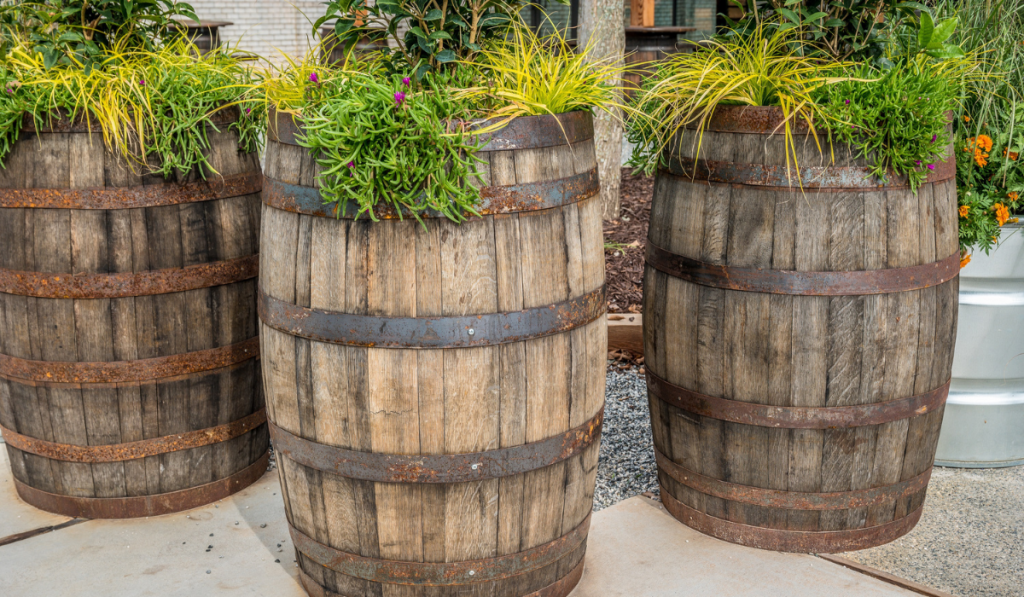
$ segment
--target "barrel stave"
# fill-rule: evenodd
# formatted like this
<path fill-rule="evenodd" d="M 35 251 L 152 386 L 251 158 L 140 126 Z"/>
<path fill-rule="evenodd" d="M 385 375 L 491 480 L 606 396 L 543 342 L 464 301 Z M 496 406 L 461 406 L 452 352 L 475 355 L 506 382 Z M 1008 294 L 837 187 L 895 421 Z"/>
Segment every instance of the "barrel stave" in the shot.
<path fill-rule="evenodd" d="M 922 290 L 869 296 L 813 296 L 767 295 L 700 286 L 648 267 L 645 277 L 645 334 L 649 368 L 672 383 L 709 395 L 782 406 L 840 406 L 875 403 L 925 393 L 947 382 L 955 329 L 956 279 Z M 751 268 L 805 271 L 854 271 L 902 267 L 937 262 L 957 251 L 954 180 L 924 184 L 917 195 L 901 188 L 844 192 L 791 191 L 706 183 L 662 174 L 656 181 L 650 242 L 673 253 L 709 263 Z M 650 398 L 655 446 L 673 461 L 694 472 L 748 486 L 815 493 L 853 490 L 889 485 L 916 477 L 931 466 L 942 408 L 908 420 L 850 429 L 773 429 L 716 420 L 684 411 Z M 785 530 L 845 530 L 877 525 L 910 515 L 923 504 L 924 491 L 879 505 L 838 511 L 784 510 L 728 501 L 695 491 L 660 471 L 662 487 L 692 509 L 734 522 Z M 761 135 L 705 131 L 700 158 L 709 160 L 786 164 L 780 143 Z M 680 135 L 677 147 L 686 156 L 697 134 L 689 130 Z M 864 165 L 843 147 L 836 147 L 840 165 Z M 806 154 L 806 144 L 798 143 L 799 153 Z"/>
<path fill-rule="evenodd" d="M 129 209 L 0 209 L 0 268 L 19 271 L 76 274 L 139 273 L 246 257 L 258 253 L 258 193 L 194 203 Z M 235 344 L 255 337 L 255 279 L 220 286 L 161 295 L 119 298 L 63 299 L 0 294 L 0 353 L 22 359 L 98 363 L 161 357 Z M 57 383 L 0 378 L 0 410 L 9 412 L 0 424 L 23 435 L 61 443 L 96 446 L 131 442 L 231 423 L 262 408 L 262 395 L 253 359 L 187 377 L 115 383 Z M 222 443 L 120 462 L 90 464 L 52 460 L 9 447 L 15 479 L 29 486 L 60 495 L 107 498 L 147 496 L 206 484 L 239 473 L 266 453 L 267 429 L 259 428 Z M 163 177 L 133 174 L 121 157 L 105 149 L 100 131 L 92 132 L 24 132 L 8 158 L 0 179 L 0 189 L 123 189 L 130 194 L 148 184 L 166 185 Z M 239 153 L 236 134 L 210 132 L 208 160 L 224 176 L 244 175 L 260 170 L 255 156 Z M 178 177 L 178 182 L 196 182 L 198 173 Z M 217 175 L 211 175 L 211 186 L 217 186 Z"/>

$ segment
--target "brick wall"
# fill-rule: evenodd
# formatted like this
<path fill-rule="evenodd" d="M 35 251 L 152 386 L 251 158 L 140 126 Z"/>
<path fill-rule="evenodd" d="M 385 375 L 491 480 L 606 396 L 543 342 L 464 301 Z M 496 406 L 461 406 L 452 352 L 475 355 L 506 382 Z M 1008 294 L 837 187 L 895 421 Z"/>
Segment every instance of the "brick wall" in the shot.
<path fill-rule="evenodd" d="M 324 12 L 323 0 L 189 0 L 201 20 L 234 22 L 232 26 L 221 29 L 221 36 L 226 45 L 239 43 L 240 49 L 252 51 L 277 62 L 281 62 L 281 52 L 300 58 L 313 43 L 311 39 L 312 25 Z"/>

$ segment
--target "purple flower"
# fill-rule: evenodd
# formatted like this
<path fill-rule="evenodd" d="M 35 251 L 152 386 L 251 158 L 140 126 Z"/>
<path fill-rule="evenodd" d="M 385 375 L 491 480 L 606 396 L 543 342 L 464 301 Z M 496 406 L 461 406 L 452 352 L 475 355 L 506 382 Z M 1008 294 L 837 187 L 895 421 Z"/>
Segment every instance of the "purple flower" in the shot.
<path fill-rule="evenodd" d="M 404 77 L 402 80 L 402 84 L 407 87 L 411 86 L 411 81 L 409 77 Z"/>
<path fill-rule="evenodd" d="M 921 161 L 920 160 L 916 160 L 915 163 L 918 167 L 919 166 L 921 165 Z"/>
<path fill-rule="evenodd" d="M 406 98 L 406 94 L 403 92 L 397 92 L 393 95 L 397 106 L 401 106 L 403 102 L 404 102 Z"/>
<path fill-rule="evenodd" d="M 354 161 L 351 161 L 347 164 L 348 168 L 354 168 Z"/>
<path fill-rule="evenodd" d="M 7 88 L 7 93 L 12 94 L 14 93 L 14 90 L 10 88 Z"/>
<path fill-rule="evenodd" d="M 932 143 L 935 143 L 937 139 L 937 134 L 933 134 L 933 136 L 931 140 Z"/>
<path fill-rule="evenodd" d="M 935 170 L 935 165 L 933 164 L 928 164 L 928 166 L 927 166 L 929 170 Z"/>
<path fill-rule="evenodd" d="M 319 85 L 319 80 L 318 76 L 316 72 L 312 72 L 314 73 L 311 73 L 309 79 L 310 81 Z"/>
<path fill-rule="evenodd" d="M 848 105 L 852 102 L 848 99 L 846 101 L 845 99 L 845 104 Z"/>
<path fill-rule="evenodd" d="M 146 84 L 145 80 L 144 79 L 140 79 L 139 84 L 141 86 L 145 86 Z"/>
<path fill-rule="evenodd" d="M 251 107 L 247 107 L 245 111 L 245 112 L 247 115 L 251 113 Z"/>

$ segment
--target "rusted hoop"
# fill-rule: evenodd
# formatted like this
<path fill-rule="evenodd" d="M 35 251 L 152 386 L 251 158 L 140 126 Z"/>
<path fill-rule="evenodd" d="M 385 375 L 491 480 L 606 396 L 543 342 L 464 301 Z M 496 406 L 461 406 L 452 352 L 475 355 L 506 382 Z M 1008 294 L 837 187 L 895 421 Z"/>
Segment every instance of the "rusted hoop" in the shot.
<path fill-rule="evenodd" d="M 555 146 L 571 145 L 592 139 L 594 135 L 592 114 L 584 111 L 575 111 L 554 115 L 523 116 L 512 119 L 506 126 L 494 132 L 467 138 L 467 144 L 482 143 L 478 151 L 505 151 L 527 149 L 536 149 Z M 295 135 L 302 135 L 302 129 L 296 123 L 291 113 L 272 111 L 269 116 L 268 140 L 288 145 L 299 146 Z M 484 121 L 467 122 L 466 127 L 477 130 L 505 119 L 496 119 Z"/>
<path fill-rule="evenodd" d="M 551 305 L 507 313 L 492 313 L 454 317 L 386 317 L 362 315 L 302 307 L 273 297 L 260 290 L 258 308 L 260 319 L 266 325 L 288 334 L 321 342 L 377 348 L 457 348 L 486 346 L 522 341 L 568 331 L 587 324 L 602 316 L 606 310 L 605 286 L 579 297 Z"/>
<path fill-rule="evenodd" d="M 378 583 L 423 586 L 448 586 L 491 582 L 522 575 L 555 563 L 582 545 L 586 540 L 590 522 L 589 514 L 581 524 L 567 534 L 547 543 L 521 552 L 492 558 L 464 561 L 434 563 L 390 560 L 368 557 L 341 551 L 318 542 L 289 524 L 289 530 L 296 550 L 315 563 L 345 575 Z"/>
<path fill-rule="evenodd" d="M 74 299 L 93 299 L 147 296 L 186 291 L 234 283 L 254 278 L 259 274 L 259 255 L 252 255 L 235 259 L 177 268 L 171 268 L 133 273 L 83 274 L 61 274 L 0 269 L 0 293 L 41 298 Z"/>
<path fill-rule="evenodd" d="M 21 499 L 33 506 L 45 511 L 70 517 L 94 519 L 118 519 L 157 516 L 200 507 L 225 498 L 244 489 L 254 483 L 267 471 L 270 454 L 268 450 L 257 462 L 230 476 L 214 482 L 178 491 L 154 495 L 118 498 L 84 498 L 53 494 L 29 486 L 15 479 L 15 487 Z"/>
<path fill-rule="evenodd" d="M 836 407 L 804 407 L 776 406 L 738 401 L 704 394 L 683 388 L 670 383 L 656 375 L 648 368 L 646 374 L 649 394 L 667 404 L 692 413 L 718 420 L 770 428 L 803 429 L 833 429 L 859 427 L 882 424 L 917 417 L 936 410 L 944 405 L 949 389 L 950 381 L 931 391 L 910 397 L 878 403 Z"/>
<path fill-rule="evenodd" d="M 960 254 L 955 253 L 940 261 L 911 267 L 857 271 L 794 271 L 750 268 L 711 264 L 675 254 L 648 242 L 645 258 L 647 265 L 671 276 L 702 286 L 750 292 L 805 296 L 860 296 L 912 291 L 944 284 L 959 275 Z"/>
<path fill-rule="evenodd" d="M 666 161 L 668 166 L 660 168 L 662 173 L 692 182 L 727 185 L 738 185 L 782 191 L 829 193 L 857 191 L 877 191 L 904 190 L 910 188 L 906 176 L 890 176 L 889 181 L 884 183 L 875 176 L 871 168 L 858 166 L 816 166 L 802 165 L 797 168 L 778 165 L 707 160 L 671 155 Z M 955 158 L 951 157 L 947 160 L 938 163 L 935 169 L 928 172 L 925 184 L 937 184 L 954 179 L 956 174 Z"/>
<path fill-rule="evenodd" d="M 537 591 L 530 593 L 523 597 L 567 597 L 581 580 L 584 569 L 584 557 L 572 571 L 554 583 Z M 322 587 L 299 567 L 299 574 L 300 582 L 310 597 L 348 597 Z"/>
<path fill-rule="evenodd" d="M 220 443 L 236 438 L 255 429 L 266 422 L 266 411 L 261 409 L 245 417 L 230 423 L 205 429 L 138 441 L 107 445 L 85 446 L 58 443 L 25 436 L 0 426 L 0 433 L 7 444 L 16 449 L 46 458 L 66 462 L 89 463 L 108 463 L 132 460 Z"/>
<path fill-rule="evenodd" d="M 27 360 L 0 354 L 0 378 L 16 381 L 82 384 L 89 383 L 119 383 L 144 381 L 202 372 L 230 366 L 259 356 L 259 337 L 223 347 L 159 357 L 129 361 L 91 362 L 44 361 Z"/>
<path fill-rule="evenodd" d="M 491 186 L 481 188 L 481 202 L 473 208 L 481 215 L 544 210 L 580 202 L 597 195 L 601 191 L 597 168 L 587 172 L 551 181 L 528 183 L 506 186 Z M 263 202 L 269 206 L 285 211 L 321 217 L 352 219 L 358 216 L 359 206 L 351 202 L 325 204 L 318 188 L 290 184 L 267 178 L 264 185 Z M 414 217 L 411 211 L 397 211 L 393 205 L 378 204 L 373 215 L 379 219 L 408 219 Z M 432 210 L 417 214 L 422 218 L 446 218 L 445 214 Z M 370 219 L 367 213 L 357 217 Z"/>
<path fill-rule="evenodd" d="M 795 510 L 841 510 L 861 508 L 891 503 L 898 499 L 906 498 L 926 489 L 931 473 L 931 467 L 921 474 L 900 483 L 882 487 L 840 492 L 797 492 L 769 489 L 737 484 L 711 478 L 689 470 L 670 459 L 655 447 L 656 462 L 659 469 L 681 484 L 703 494 L 735 502 L 767 507 Z"/>
<path fill-rule="evenodd" d="M 881 525 L 857 529 L 833 531 L 794 531 L 757 527 L 725 520 L 698 511 L 677 500 L 662 485 L 661 496 L 663 505 L 673 517 L 699 532 L 733 543 L 766 550 L 802 553 L 834 553 L 864 549 L 888 543 L 904 535 L 914 527 L 920 518 L 922 511 L 920 507 L 906 516 Z"/>
<path fill-rule="evenodd" d="M 214 178 L 208 181 L 199 181 L 182 184 L 166 183 L 156 185 L 81 189 L 0 189 L 0 208 L 68 209 L 85 210 L 113 210 L 163 206 L 211 201 L 261 193 L 263 178 L 259 172 L 249 172 L 242 174 Z"/>
<path fill-rule="evenodd" d="M 596 415 L 581 425 L 560 434 L 535 442 L 475 453 L 435 455 L 401 455 L 358 451 L 322 444 L 301 438 L 272 423 L 268 423 L 274 448 L 295 462 L 311 468 L 345 477 L 376 482 L 446 484 L 476 481 L 511 476 L 546 467 L 568 459 L 582 452 L 599 439 L 604 411 L 603 407 Z"/>

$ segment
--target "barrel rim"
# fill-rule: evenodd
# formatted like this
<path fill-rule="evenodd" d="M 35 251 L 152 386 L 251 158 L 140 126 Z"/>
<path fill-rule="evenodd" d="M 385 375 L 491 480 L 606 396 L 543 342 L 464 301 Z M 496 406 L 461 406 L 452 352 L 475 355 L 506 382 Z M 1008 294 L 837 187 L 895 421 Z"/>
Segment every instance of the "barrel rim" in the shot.
<path fill-rule="evenodd" d="M 673 496 L 664 486 L 659 484 L 662 502 L 668 512 L 679 521 L 700 533 L 733 543 L 766 550 L 796 553 L 835 553 L 865 549 L 888 543 L 904 535 L 914 528 L 921 517 L 923 506 L 904 516 L 883 524 L 863 528 L 832 531 L 800 531 L 758 527 L 726 520 L 693 509 Z"/>
<path fill-rule="evenodd" d="M 481 152 L 535 149 L 566 145 L 571 146 L 594 138 L 593 115 L 591 110 L 575 110 L 554 115 L 548 114 L 515 117 L 511 119 L 501 117 L 467 122 L 451 123 L 450 126 L 466 126 L 471 132 L 507 120 L 507 125 L 495 132 L 478 135 L 475 139 L 484 144 L 476 150 Z M 301 147 L 295 137 L 303 129 L 296 121 L 297 113 L 278 110 L 272 106 L 268 112 L 267 141 Z"/>
<path fill-rule="evenodd" d="M 174 513 L 199 507 L 218 501 L 242 490 L 259 480 L 268 470 L 270 454 L 269 449 L 253 463 L 232 475 L 213 482 L 168 493 L 116 498 L 97 498 L 75 497 L 50 493 L 30 486 L 18 480 L 14 480 L 17 493 L 26 503 L 45 511 L 75 518 L 108 519 L 140 518 Z"/>
<path fill-rule="evenodd" d="M 87 116 L 83 114 L 72 120 L 70 110 L 60 108 L 55 111 L 42 116 L 45 125 L 40 129 L 36 128 L 34 115 L 26 112 L 22 117 L 22 132 L 40 134 L 67 133 L 95 133 L 103 131 L 101 124 L 91 113 Z M 218 127 L 233 124 L 241 118 L 241 112 L 237 106 L 228 106 L 219 109 L 209 115 L 209 122 L 204 123 Z"/>

